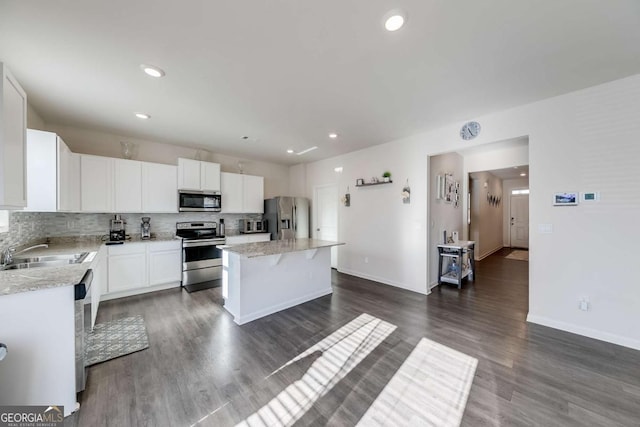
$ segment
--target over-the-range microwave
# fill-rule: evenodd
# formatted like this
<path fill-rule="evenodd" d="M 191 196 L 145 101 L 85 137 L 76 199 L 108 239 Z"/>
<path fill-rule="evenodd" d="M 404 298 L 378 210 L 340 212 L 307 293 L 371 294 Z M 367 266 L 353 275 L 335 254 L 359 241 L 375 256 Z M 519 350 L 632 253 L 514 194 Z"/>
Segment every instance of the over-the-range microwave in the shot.
<path fill-rule="evenodd" d="M 179 212 L 221 212 L 221 192 L 208 191 L 178 190 L 179 202 Z"/>

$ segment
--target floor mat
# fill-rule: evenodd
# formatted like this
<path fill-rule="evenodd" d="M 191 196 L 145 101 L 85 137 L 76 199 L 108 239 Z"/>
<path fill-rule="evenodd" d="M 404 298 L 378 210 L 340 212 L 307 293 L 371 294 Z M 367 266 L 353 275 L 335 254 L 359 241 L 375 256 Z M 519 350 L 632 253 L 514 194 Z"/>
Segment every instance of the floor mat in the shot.
<path fill-rule="evenodd" d="M 519 260 L 524 261 L 528 261 L 529 259 L 529 251 L 523 250 L 513 250 L 504 258 L 511 259 Z"/>
<path fill-rule="evenodd" d="M 86 336 L 87 342 L 85 362 L 85 366 L 89 366 L 145 349 L 149 347 L 148 337 L 143 317 L 140 314 L 135 316 L 119 319 L 103 323 L 95 324 L 93 331 Z"/>

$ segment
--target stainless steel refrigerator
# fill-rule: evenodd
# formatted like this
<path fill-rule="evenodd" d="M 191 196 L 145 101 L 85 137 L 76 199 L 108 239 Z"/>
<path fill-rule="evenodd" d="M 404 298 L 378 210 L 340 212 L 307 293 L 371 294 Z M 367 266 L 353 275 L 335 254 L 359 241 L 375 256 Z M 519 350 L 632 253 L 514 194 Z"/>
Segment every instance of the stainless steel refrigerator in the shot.
<path fill-rule="evenodd" d="M 263 218 L 267 220 L 267 229 L 271 236 L 271 240 L 278 240 L 298 238 L 310 238 L 310 200 L 300 197 L 277 197 L 270 199 L 266 199 L 264 203 L 264 213 Z"/>

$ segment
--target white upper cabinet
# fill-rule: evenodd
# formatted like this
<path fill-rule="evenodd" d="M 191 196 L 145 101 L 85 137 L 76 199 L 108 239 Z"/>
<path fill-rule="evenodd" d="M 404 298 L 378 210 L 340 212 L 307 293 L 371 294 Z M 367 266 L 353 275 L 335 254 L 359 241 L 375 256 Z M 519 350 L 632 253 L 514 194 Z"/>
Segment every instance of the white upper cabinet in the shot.
<path fill-rule="evenodd" d="M 200 166 L 200 161 L 188 159 L 180 158 L 178 160 L 178 189 L 195 190 L 200 190 L 200 181 L 201 177 Z"/>
<path fill-rule="evenodd" d="M 27 206 L 26 155 L 27 96 L 19 84 L 4 65 L 0 62 L 0 204 L 0 209 L 21 209 Z"/>
<path fill-rule="evenodd" d="M 264 177 L 231 173 L 221 172 L 222 213 L 264 213 Z"/>
<path fill-rule="evenodd" d="M 221 172 L 221 213 L 239 213 L 244 212 L 243 207 L 244 202 L 243 199 L 243 175 L 233 173 Z"/>
<path fill-rule="evenodd" d="M 81 188 L 81 210 L 84 212 L 113 212 L 113 190 L 114 186 L 113 177 L 113 158 L 81 154 L 80 156 Z"/>
<path fill-rule="evenodd" d="M 78 164 L 78 160 L 61 138 L 54 133 L 36 130 L 27 129 L 27 177 L 28 199 L 26 210 L 50 212 L 63 211 L 79 211 L 79 184 L 80 174 Z"/>
<path fill-rule="evenodd" d="M 221 191 L 220 165 L 216 163 L 204 162 L 200 162 L 201 172 L 201 189 L 204 191 Z"/>
<path fill-rule="evenodd" d="M 178 167 L 170 165 L 143 162 L 142 167 L 142 191 L 143 196 L 142 211 L 146 213 L 173 213 L 178 212 L 177 199 L 177 181 Z"/>
<path fill-rule="evenodd" d="M 243 175 L 243 202 L 244 212 L 251 213 L 264 213 L 264 178 L 260 176 Z"/>
<path fill-rule="evenodd" d="M 118 159 L 113 159 L 114 181 L 114 187 L 113 191 L 114 197 L 114 208 L 115 212 L 131 212 L 133 213 L 142 212 L 142 163 L 134 160 Z"/>
<path fill-rule="evenodd" d="M 178 189 L 183 190 L 208 191 L 220 191 L 221 187 L 220 176 L 220 165 L 216 163 L 205 162 L 192 159 L 178 158 Z"/>

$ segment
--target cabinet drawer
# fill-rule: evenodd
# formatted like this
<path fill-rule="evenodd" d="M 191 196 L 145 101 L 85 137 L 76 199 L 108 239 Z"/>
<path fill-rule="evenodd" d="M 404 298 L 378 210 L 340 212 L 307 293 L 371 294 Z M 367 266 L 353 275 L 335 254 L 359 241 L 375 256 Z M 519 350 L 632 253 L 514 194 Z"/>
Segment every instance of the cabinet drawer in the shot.
<path fill-rule="evenodd" d="M 133 243 L 125 243 L 121 245 L 112 245 L 108 246 L 109 256 L 118 255 L 134 254 L 145 253 L 146 251 L 146 242 L 135 242 Z"/>
<path fill-rule="evenodd" d="M 149 252 L 168 251 L 177 250 L 181 249 L 181 240 L 178 239 L 170 241 L 164 241 L 158 242 L 150 241 L 148 242 Z"/>

